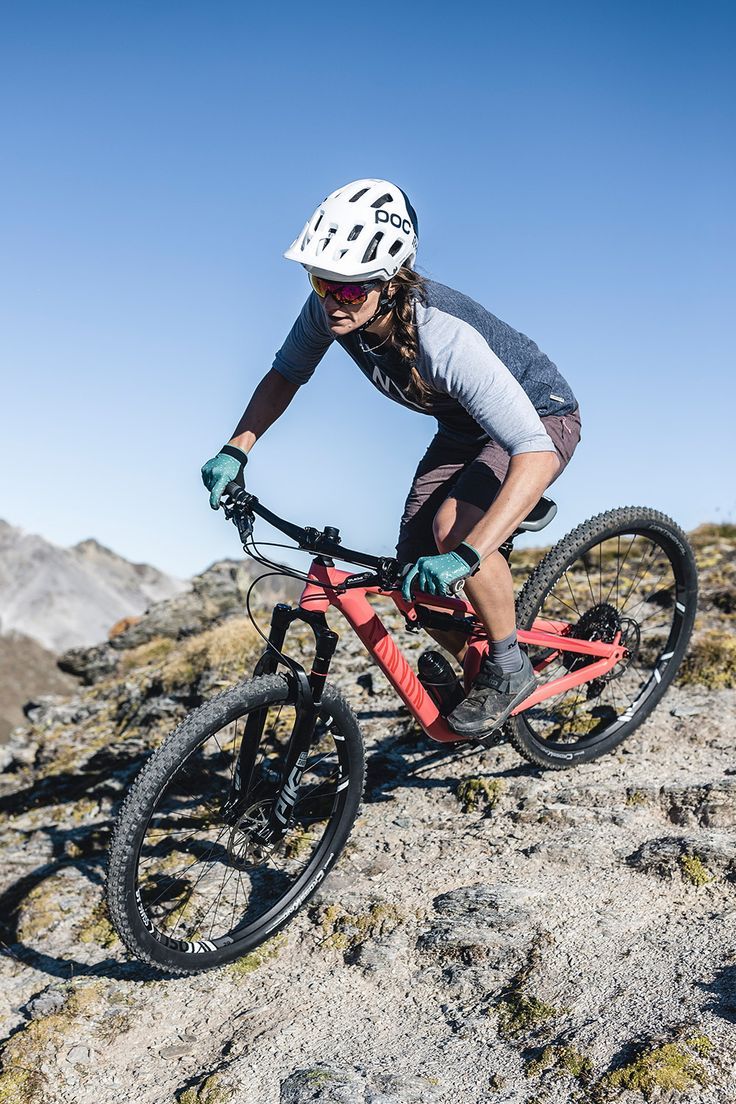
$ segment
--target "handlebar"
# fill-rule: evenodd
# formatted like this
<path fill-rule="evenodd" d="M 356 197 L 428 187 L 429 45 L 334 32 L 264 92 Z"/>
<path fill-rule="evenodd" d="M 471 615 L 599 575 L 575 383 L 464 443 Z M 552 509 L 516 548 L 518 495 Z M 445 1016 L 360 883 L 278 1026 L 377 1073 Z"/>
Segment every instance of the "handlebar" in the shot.
<path fill-rule="evenodd" d="M 231 481 L 226 487 L 221 502 L 227 518 L 235 523 L 244 547 L 253 530 L 254 515 L 258 515 L 296 542 L 300 549 L 366 567 L 372 570 L 352 576 L 341 585 L 346 588 L 376 585 L 382 589 L 395 589 L 400 586 L 404 567 L 398 560 L 388 557 L 378 557 L 342 546 L 338 528 L 327 526 L 322 531 L 312 527 L 301 527 L 282 518 L 261 504 L 256 496 L 250 493 L 237 483 Z"/>

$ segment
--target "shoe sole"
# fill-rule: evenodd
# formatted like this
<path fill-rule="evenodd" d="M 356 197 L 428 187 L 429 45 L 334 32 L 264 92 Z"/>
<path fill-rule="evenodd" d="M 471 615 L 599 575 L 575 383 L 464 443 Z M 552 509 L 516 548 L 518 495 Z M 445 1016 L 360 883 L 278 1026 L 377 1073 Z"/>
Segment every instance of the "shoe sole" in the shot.
<path fill-rule="evenodd" d="M 469 726 L 461 728 L 456 728 L 448 717 L 448 723 L 453 730 L 462 736 L 481 738 L 489 736 L 505 723 L 508 717 L 516 706 L 526 699 L 533 692 L 537 685 L 536 677 L 518 692 L 500 716 L 494 720 L 490 727 Z"/>

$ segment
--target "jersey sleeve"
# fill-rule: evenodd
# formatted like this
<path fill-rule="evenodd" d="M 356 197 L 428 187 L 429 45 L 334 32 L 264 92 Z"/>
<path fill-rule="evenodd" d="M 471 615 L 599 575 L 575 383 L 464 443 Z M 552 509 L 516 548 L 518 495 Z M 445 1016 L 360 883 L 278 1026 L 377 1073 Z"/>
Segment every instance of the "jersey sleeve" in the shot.
<path fill-rule="evenodd" d="M 476 329 L 467 322 L 439 312 L 431 312 L 436 315 L 421 327 L 422 366 L 430 384 L 453 397 L 491 438 L 500 443 L 511 456 L 527 452 L 556 451 L 536 409 L 521 385 Z"/>
<path fill-rule="evenodd" d="M 315 369 L 334 339 L 326 321 L 316 293 L 312 292 L 308 298 L 282 346 L 276 354 L 272 367 L 293 384 L 301 385 L 309 381 Z"/>

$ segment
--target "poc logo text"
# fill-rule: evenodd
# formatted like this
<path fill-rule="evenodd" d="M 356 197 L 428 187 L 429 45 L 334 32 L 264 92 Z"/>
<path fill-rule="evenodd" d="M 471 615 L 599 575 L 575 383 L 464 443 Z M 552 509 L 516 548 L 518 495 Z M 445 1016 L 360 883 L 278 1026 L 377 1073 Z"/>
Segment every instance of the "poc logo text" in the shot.
<path fill-rule="evenodd" d="M 403 218 L 396 213 L 390 213 L 386 210 L 376 210 L 375 221 L 378 223 L 389 223 L 396 228 L 401 230 L 407 235 L 412 233 L 413 229 L 412 225 L 409 219 Z"/>

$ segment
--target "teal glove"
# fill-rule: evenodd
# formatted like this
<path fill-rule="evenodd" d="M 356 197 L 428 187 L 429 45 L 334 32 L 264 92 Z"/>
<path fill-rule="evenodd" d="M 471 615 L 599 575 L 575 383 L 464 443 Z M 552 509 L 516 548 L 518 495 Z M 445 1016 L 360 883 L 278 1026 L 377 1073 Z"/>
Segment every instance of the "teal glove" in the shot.
<path fill-rule="evenodd" d="M 405 576 L 402 586 L 402 595 L 406 601 L 411 600 L 411 586 L 414 579 L 418 576 L 418 590 L 431 594 L 449 596 L 452 592 L 452 586 L 477 571 L 480 565 L 481 559 L 477 551 L 467 543 L 462 542 L 455 551 L 437 555 L 420 557 Z"/>
<path fill-rule="evenodd" d="M 227 443 L 216 456 L 206 462 L 201 469 L 202 479 L 206 487 L 210 492 L 210 505 L 212 509 L 218 509 L 221 497 L 228 483 L 237 482 L 240 486 L 245 487 L 244 468 L 247 461 L 247 454 L 242 450 Z"/>

